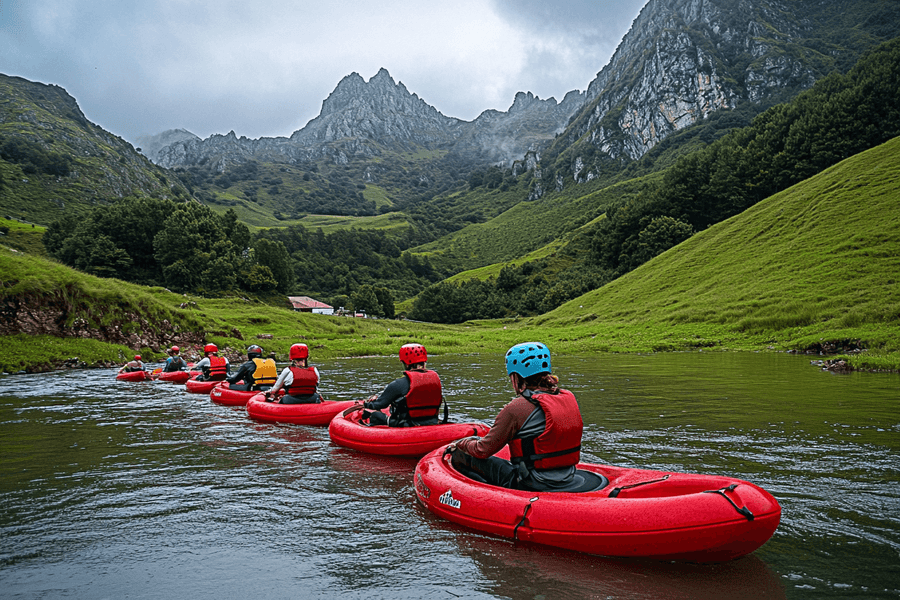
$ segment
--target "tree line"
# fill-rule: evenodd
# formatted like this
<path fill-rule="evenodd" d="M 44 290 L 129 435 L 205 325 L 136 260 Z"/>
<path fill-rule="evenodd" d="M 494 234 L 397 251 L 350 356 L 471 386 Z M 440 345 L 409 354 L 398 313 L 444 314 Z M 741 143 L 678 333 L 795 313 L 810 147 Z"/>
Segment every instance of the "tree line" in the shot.
<path fill-rule="evenodd" d="M 250 233 L 231 208 L 220 214 L 197 202 L 181 203 L 163 199 L 130 197 L 95 209 L 85 216 L 67 216 L 52 223 L 42 237 L 48 253 L 59 261 L 84 272 L 103 277 L 114 277 L 138 284 L 165 287 L 174 291 L 213 295 L 242 291 L 264 294 L 272 293 L 312 295 L 338 306 L 354 307 L 375 316 L 394 317 L 394 298 L 410 297 L 445 276 L 434 269 L 427 259 L 403 251 L 403 241 L 380 231 L 350 230 L 324 234 L 321 229 L 311 232 L 299 225 Z"/>
<path fill-rule="evenodd" d="M 218 294 L 241 290 L 260 293 L 278 291 L 286 294 L 293 286 L 293 273 L 285 248 L 268 240 L 252 239 L 248 227 L 240 222 L 232 209 L 221 215 L 196 202 L 180 203 L 165 199 L 128 197 L 116 203 L 96 208 L 85 216 L 70 215 L 52 223 L 44 234 L 44 244 L 49 254 L 63 263 L 85 272 L 103 277 L 114 277 L 138 284 L 164 286 L 174 291 L 207 294 Z"/>

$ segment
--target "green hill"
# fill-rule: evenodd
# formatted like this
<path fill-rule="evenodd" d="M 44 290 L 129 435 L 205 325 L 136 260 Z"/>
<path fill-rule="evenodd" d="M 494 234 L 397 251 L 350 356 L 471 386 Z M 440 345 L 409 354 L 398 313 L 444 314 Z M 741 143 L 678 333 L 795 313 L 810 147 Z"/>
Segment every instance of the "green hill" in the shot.
<path fill-rule="evenodd" d="M 803 349 L 856 344 L 893 353 L 900 351 L 900 137 L 851 158 L 700 233 L 622 277 L 527 323 L 544 331 L 569 330 L 575 347 L 612 350 L 669 350 L 693 347 L 771 347 L 777 349 Z"/>
<path fill-rule="evenodd" d="M 108 204 L 130 195 L 188 200 L 190 196 L 182 184 L 169 172 L 153 164 L 125 141 L 87 120 L 74 99 L 62 88 L 0 74 L 0 215 L 46 225 L 68 214 L 83 214 L 95 206 Z"/>

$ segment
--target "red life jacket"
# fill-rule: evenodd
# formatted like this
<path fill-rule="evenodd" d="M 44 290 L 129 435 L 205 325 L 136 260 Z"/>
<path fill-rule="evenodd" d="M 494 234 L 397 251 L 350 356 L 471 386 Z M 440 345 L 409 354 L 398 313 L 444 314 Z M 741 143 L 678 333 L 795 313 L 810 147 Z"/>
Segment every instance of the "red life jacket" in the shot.
<path fill-rule="evenodd" d="M 511 460 L 514 464 L 523 463 L 530 469 L 543 470 L 574 466 L 579 462 L 583 423 L 576 397 L 568 390 L 561 389 L 555 394 L 540 392 L 522 394 L 529 400 L 543 409 L 545 420 L 544 431 L 534 436 L 520 437 L 518 433 L 514 439 L 509 442 Z"/>
<path fill-rule="evenodd" d="M 438 374 L 432 370 L 419 371 L 411 370 L 404 372 L 410 382 L 410 389 L 406 396 L 406 405 L 409 416 L 414 422 L 438 417 L 442 400 L 442 388 Z"/>
<path fill-rule="evenodd" d="M 208 356 L 210 363 L 207 378 L 209 380 L 225 380 L 227 373 L 227 365 L 225 357 L 213 356 Z"/>
<path fill-rule="evenodd" d="M 290 370 L 293 376 L 293 381 L 286 390 L 286 394 L 296 397 L 311 395 L 316 392 L 319 379 L 315 367 L 301 367 L 291 366 Z"/>

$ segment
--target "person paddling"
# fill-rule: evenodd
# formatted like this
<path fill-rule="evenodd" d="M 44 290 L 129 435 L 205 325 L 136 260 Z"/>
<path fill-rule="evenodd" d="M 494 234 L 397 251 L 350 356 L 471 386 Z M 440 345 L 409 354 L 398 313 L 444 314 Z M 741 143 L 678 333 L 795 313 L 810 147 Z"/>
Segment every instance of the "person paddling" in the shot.
<path fill-rule="evenodd" d="M 452 464 L 461 473 L 493 485 L 516 489 L 548 491 L 565 487 L 572 482 L 580 456 L 583 422 L 576 398 L 570 391 L 560 388 L 558 378 L 552 374 L 550 352 L 543 343 L 528 342 L 512 346 L 506 354 L 506 367 L 511 384 L 517 395 L 497 415 L 495 423 L 486 436 L 464 438 L 448 446 Z M 509 443 L 511 461 L 506 461 L 493 455 Z"/>
<path fill-rule="evenodd" d="M 399 352 L 399 358 L 404 367 L 404 375 L 390 383 L 381 393 L 370 396 L 362 405 L 363 409 L 362 420 L 367 420 L 370 425 L 388 425 L 392 427 L 404 427 L 439 424 L 438 414 L 443 398 L 440 378 L 435 371 L 427 369 L 427 351 L 423 345 L 415 343 L 403 345 Z M 389 418 L 380 410 L 389 406 L 391 414 Z"/>
<path fill-rule="evenodd" d="M 197 376 L 196 381 L 218 381 L 225 380 L 230 369 L 230 365 L 227 357 L 219 357 L 217 345 L 209 343 L 204 348 L 205 357 L 198 362 L 193 368 L 202 372 Z"/>
<path fill-rule="evenodd" d="M 242 364 L 234 375 L 226 379 L 231 389 L 240 391 L 267 390 L 274 384 L 277 378 L 277 367 L 275 362 L 272 358 L 262 359 L 262 348 L 255 344 L 248 347 L 248 361 Z"/>
<path fill-rule="evenodd" d="M 121 367 L 118 372 L 121 373 L 126 372 L 130 372 L 143 371 L 144 367 L 140 355 L 135 355 L 132 361 L 130 361 Z"/>
<path fill-rule="evenodd" d="M 317 390 L 319 379 L 319 373 L 316 367 L 308 365 L 309 350 L 307 345 L 298 343 L 291 346 L 289 351 L 290 365 L 283 369 L 273 387 L 265 392 L 265 398 L 267 402 L 277 401 L 282 404 L 314 404 L 321 403 L 324 399 Z M 284 388 L 285 393 L 279 400 L 276 393 Z"/>
<path fill-rule="evenodd" d="M 166 360 L 163 372 L 172 372 L 185 370 L 187 368 L 187 364 L 180 355 L 180 348 L 177 346 L 173 346 L 168 351 L 170 356 Z"/>

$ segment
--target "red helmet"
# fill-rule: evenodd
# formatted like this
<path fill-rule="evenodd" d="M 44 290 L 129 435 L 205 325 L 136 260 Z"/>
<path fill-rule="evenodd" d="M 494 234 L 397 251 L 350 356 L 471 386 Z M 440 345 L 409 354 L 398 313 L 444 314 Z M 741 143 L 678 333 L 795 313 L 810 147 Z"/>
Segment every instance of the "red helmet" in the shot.
<path fill-rule="evenodd" d="M 399 354 L 399 358 L 406 366 L 413 364 L 425 362 L 427 361 L 427 353 L 425 348 L 423 345 L 415 343 L 402 345 Z"/>
<path fill-rule="evenodd" d="M 294 344 L 290 347 L 289 356 L 290 360 L 300 359 L 304 359 L 308 358 L 309 354 L 309 350 L 307 344 Z"/>
<path fill-rule="evenodd" d="M 170 351 L 174 353 L 178 353 L 180 352 L 180 348 L 178 346 L 175 346 L 171 347 Z"/>
<path fill-rule="evenodd" d="M 207 344 L 204 348 L 204 352 L 207 353 L 217 353 L 218 349 L 216 345 L 209 343 L 211 344 Z"/>
<path fill-rule="evenodd" d="M 140 361 L 142 360 L 140 355 L 135 355 L 133 360 Z"/>

